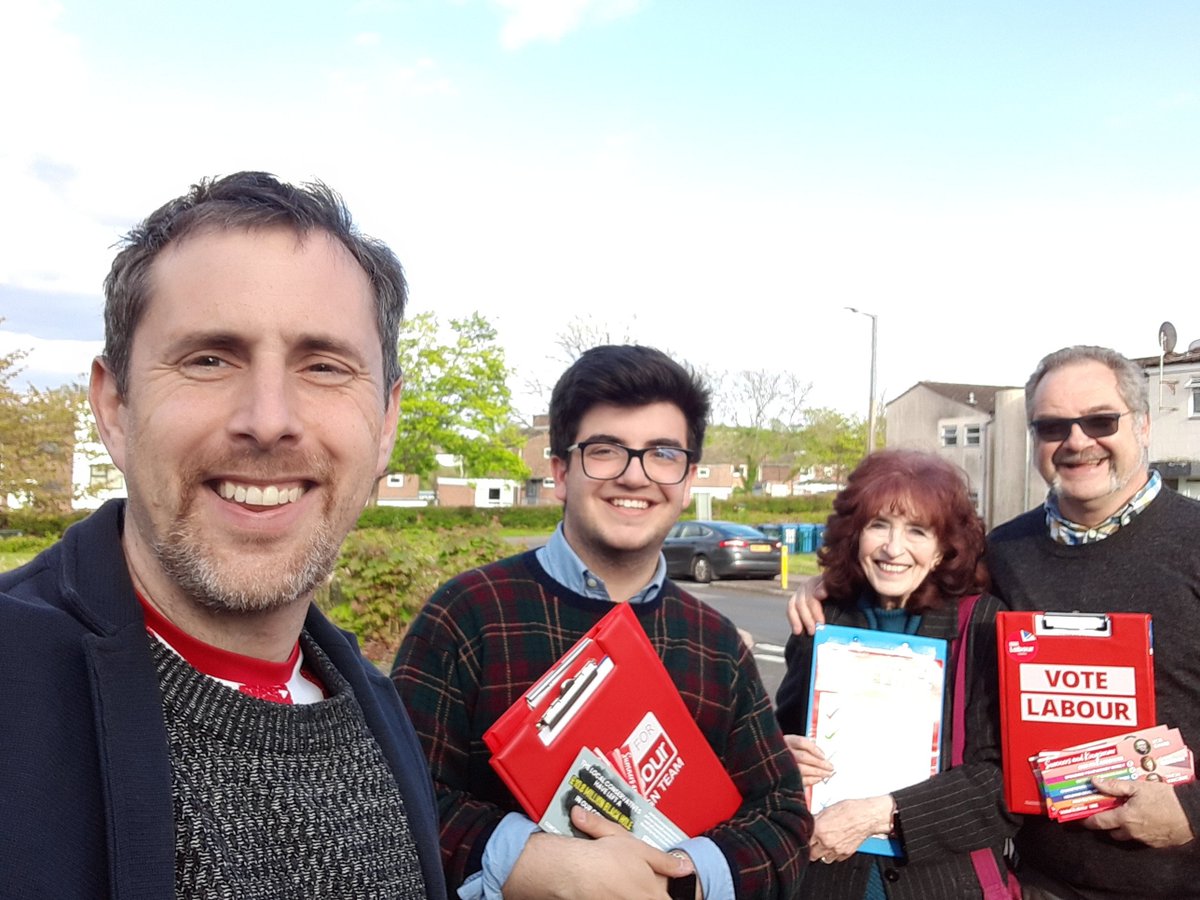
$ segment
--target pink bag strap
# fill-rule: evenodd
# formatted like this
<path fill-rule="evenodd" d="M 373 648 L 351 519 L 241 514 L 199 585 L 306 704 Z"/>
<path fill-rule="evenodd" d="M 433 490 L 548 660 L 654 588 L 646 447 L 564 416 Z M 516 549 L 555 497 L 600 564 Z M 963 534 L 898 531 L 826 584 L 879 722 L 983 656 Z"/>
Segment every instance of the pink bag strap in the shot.
<path fill-rule="evenodd" d="M 952 652 L 954 671 L 954 690 L 952 707 L 951 764 L 955 768 L 963 763 L 965 743 L 966 662 L 970 622 L 980 595 L 971 595 L 960 600 L 957 619 L 957 634 Z M 1015 878 L 1010 873 L 1010 883 L 1006 886 L 1002 878 L 994 855 L 990 849 L 983 848 L 971 852 L 972 862 L 985 900 L 1007 900 L 1014 896 L 1020 896 Z"/>
<path fill-rule="evenodd" d="M 970 621 L 980 596 L 976 594 L 962 598 L 958 604 L 957 629 L 952 656 L 954 668 L 954 686 L 951 729 L 952 750 L 951 767 L 962 765 L 965 745 L 965 703 L 966 681 L 966 661 Z"/>

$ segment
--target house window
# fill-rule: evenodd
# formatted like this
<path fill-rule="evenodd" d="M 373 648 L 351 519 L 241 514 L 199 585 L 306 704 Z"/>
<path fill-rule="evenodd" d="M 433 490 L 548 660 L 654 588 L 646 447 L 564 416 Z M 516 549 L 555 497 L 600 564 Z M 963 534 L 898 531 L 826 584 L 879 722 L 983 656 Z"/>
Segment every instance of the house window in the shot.
<path fill-rule="evenodd" d="M 940 432 L 940 444 L 944 447 L 958 446 L 958 430 L 957 425 L 942 425 Z"/>
<path fill-rule="evenodd" d="M 501 489 L 498 487 L 488 488 L 488 500 L 491 502 L 498 502 L 501 498 Z"/>
<path fill-rule="evenodd" d="M 120 490 L 126 487 L 122 473 L 115 465 L 99 463 L 90 465 L 90 488 L 94 490 Z"/>
<path fill-rule="evenodd" d="M 398 474 L 391 474 L 387 475 L 386 483 L 387 487 L 394 488 L 402 488 L 404 485 L 404 474 L 400 473 Z"/>
<path fill-rule="evenodd" d="M 1190 418 L 1200 418 L 1200 376 L 1193 376 L 1188 386 L 1189 400 L 1189 405 L 1188 414 Z"/>
<path fill-rule="evenodd" d="M 969 424 L 964 427 L 964 444 L 967 446 L 981 446 L 982 426 L 977 424 Z"/>
<path fill-rule="evenodd" d="M 710 477 L 710 471 L 709 467 L 703 466 L 697 468 L 697 478 L 706 479 Z"/>
<path fill-rule="evenodd" d="M 543 449 L 543 459 L 550 459 L 552 455 L 551 448 L 548 446 Z"/>

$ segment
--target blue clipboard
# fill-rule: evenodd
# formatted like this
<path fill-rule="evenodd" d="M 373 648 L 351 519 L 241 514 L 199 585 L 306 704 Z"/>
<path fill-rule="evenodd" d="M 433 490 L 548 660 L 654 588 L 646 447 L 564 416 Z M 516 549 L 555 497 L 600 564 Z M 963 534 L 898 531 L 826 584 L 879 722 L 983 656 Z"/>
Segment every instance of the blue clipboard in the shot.
<path fill-rule="evenodd" d="M 831 781 L 844 771 L 836 767 L 839 753 L 852 778 L 870 767 L 869 779 L 874 791 L 850 796 L 874 796 L 916 783 L 939 771 L 948 646 L 944 639 L 831 625 L 819 625 L 814 636 L 809 690 L 807 736 L 821 745 L 837 769 Z M 873 835 L 863 842 L 858 852 L 895 857 L 903 856 L 902 844 L 894 838 Z M 881 709 L 912 724 L 912 728 L 898 729 L 904 733 L 887 735 L 888 724 L 877 717 Z M 808 789 L 809 806 L 815 811 L 814 798 L 828 792 L 824 783 Z M 903 771 L 888 772 L 887 762 L 903 758 Z M 879 752 L 881 737 L 890 740 L 887 755 Z M 900 782 L 878 790 L 892 776 Z M 846 756 L 862 750 L 861 760 Z M 927 736 L 923 723 L 930 722 Z M 895 744 L 903 736 L 902 748 Z M 928 752 L 928 772 L 924 767 Z"/>

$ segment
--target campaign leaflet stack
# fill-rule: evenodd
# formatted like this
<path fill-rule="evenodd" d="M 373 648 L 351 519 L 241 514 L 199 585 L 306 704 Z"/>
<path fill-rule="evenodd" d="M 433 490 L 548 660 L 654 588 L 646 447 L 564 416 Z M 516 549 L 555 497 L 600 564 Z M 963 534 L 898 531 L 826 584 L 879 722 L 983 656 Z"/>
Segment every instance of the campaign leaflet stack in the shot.
<path fill-rule="evenodd" d="M 483 734 L 492 755 L 490 763 L 533 821 L 541 820 L 553 802 L 560 802 L 559 791 L 582 750 L 591 750 L 605 759 L 615 772 L 688 836 L 695 836 L 730 818 L 741 805 L 741 795 L 690 714 L 629 604 L 618 604 Z"/>
<path fill-rule="evenodd" d="M 1061 822 L 1084 818 L 1124 803 L 1123 798 L 1111 797 L 1098 792 L 1093 785 L 1093 779 L 1146 780 L 1175 784 L 1194 781 L 1194 762 L 1191 750 L 1184 744 L 1178 728 L 1156 727 L 1036 755 L 1032 762 L 1049 817 Z"/>
<path fill-rule="evenodd" d="M 1000 612 L 996 622 L 998 647 L 1004 784 L 1007 807 L 1014 813 L 1046 815 L 1047 811 L 1031 760 L 1041 753 L 1121 735 L 1156 725 L 1152 630 L 1149 614 L 1095 614 L 1048 612 Z"/>
<path fill-rule="evenodd" d="M 590 810 L 620 825 L 636 837 L 660 850 L 668 850 L 681 844 L 688 836 L 675 826 L 631 785 L 623 779 L 603 756 L 583 748 L 557 790 L 555 802 L 551 803 L 538 823 L 543 831 L 564 836 L 582 836 L 570 823 L 570 812 L 576 805 Z"/>

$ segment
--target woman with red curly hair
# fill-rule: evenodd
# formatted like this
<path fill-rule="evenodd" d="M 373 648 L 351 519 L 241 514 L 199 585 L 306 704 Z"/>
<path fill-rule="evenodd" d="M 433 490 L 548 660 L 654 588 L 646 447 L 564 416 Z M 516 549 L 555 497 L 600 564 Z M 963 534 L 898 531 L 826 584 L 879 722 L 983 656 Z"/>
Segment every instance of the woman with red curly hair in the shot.
<path fill-rule="evenodd" d="M 818 556 L 826 597 L 824 613 L 828 624 L 955 640 L 958 636 L 958 604 L 963 597 L 980 594 L 965 630 L 966 671 L 963 764 L 950 768 L 954 677 L 947 667 L 942 736 L 942 771 L 930 779 L 881 796 L 842 800 L 817 812 L 807 868 L 800 896 L 852 900 L 883 898 L 951 898 L 982 896 L 977 850 L 990 851 L 998 872 L 1007 872 L 1002 847 L 1018 826 L 1002 801 L 994 620 L 1001 603 L 986 593 L 989 581 L 984 561 L 984 527 L 971 502 L 964 473 L 941 457 L 925 452 L 888 449 L 870 455 L 854 471 L 835 500 Z M 806 737 L 813 640 L 806 634 L 792 636 L 786 650 L 787 672 L 777 694 L 776 713 L 807 787 L 831 776 L 836 769 L 817 741 Z M 904 855 L 895 858 L 856 852 L 863 840 L 879 833 L 897 838 Z M 888 765 L 887 734 L 879 734 L 878 765 Z"/>

